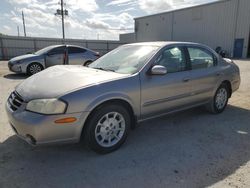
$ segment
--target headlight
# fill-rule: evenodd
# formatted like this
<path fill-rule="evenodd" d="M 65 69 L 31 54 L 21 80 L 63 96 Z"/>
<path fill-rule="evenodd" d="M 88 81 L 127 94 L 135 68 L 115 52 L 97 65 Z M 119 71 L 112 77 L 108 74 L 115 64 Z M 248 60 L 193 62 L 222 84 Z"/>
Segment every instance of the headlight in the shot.
<path fill-rule="evenodd" d="M 23 62 L 20 60 L 15 62 L 13 63 L 15 64 L 21 64 Z"/>
<path fill-rule="evenodd" d="M 38 100 L 33 100 L 27 103 L 26 110 L 43 114 L 61 114 L 65 112 L 67 105 L 66 103 L 57 99 L 36 99 Z"/>

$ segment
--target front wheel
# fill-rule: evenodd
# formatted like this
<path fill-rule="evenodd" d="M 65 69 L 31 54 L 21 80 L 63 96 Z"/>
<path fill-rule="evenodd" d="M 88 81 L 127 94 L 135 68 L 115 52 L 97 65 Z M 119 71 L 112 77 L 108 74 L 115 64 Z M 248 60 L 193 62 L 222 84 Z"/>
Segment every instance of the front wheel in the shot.
<path fill-rule="evenodd" d="M 41 66 L 39 63 L 31 63 L 27 68 L 27 72 L 29 75 L 33 75 L 43 70 L 42 64 Z"/>
<path fill-rule="evenodd" d="M 221 84 L 219 88 L 217 90 L 213 99 L 210 103 L 206 104 L 208 105 L 206 106 L 208 111 L 212 113 L 217 114 L 223 112 L 227 105 L 229 97 L 229 90 L 226 84 Z"/>
<path fill-rule="evenodd" d="M 127 137 L 130 125 L 131 125 L 131 118 L 127 110 L 123 106 L 114 104 L 109 104 L 111 105 L 106 105 L 96 110 L 91 116 L 88 121 L 84 130 L 84 134 L 85 140 L 87 144 L 90 148 L 96 152 L 101 153 L 108 153 L 113 151 L 119 148 L 125 141 Z"/>

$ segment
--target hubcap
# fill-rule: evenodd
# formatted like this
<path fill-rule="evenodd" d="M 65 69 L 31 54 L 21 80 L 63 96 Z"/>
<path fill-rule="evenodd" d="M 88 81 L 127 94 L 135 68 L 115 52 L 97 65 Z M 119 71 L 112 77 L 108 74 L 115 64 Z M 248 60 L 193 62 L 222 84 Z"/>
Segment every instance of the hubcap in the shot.
<path fill-rule="evenodd" d="M 33 74 L 37 73 L 41 71 L 41 67 L 39 65 L 35 64 L 34 64 L 30 66 L 30 72 Z"/>
<path fill-rule="evenodd" d="M 217 93 L 215 101 L 216 106 L 219 110 L 223 109 L 226 104 L 227 100 L 227 90 L 224 88 L 220 88 L 218 92 Z"/>
<path fill-rule="evenodd" d="M 95 129 L 95 138 L 99 145 L 100 145 L 103 147 L 111 147 L 118 143 L 121 139 L 123 136 L 125 132 L 125 122 L 124 118 L 120 113 L 116 112 L 109 112 L 100 118 Z"/>

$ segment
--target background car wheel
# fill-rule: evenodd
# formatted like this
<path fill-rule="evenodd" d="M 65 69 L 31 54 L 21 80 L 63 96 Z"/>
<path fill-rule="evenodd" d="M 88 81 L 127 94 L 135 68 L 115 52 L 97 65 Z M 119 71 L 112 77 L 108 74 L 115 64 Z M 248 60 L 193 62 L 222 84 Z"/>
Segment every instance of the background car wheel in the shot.
<path fill-rule="evenodd" d="M 219 88 L 217 90 L 213 99 L 206 107 L 208 111 L 214 114 L 217 114 L 223 112 L 227 105 L 229 97 L 229 89 L 226 84 L 221 84 Z"/>
<path fill-rule="evenodd" d="M 84 130 L 84 136 L 86 144 L 94 151 L 100 153 L 108 153 L 113 151 L 119 148 L 126 140 L 131 123 L 131 118 L 127 110 L 122 106 L 115 104 L 106 105 L 101 107 L 94 111 L 94 112 L 90 117 L 88 121 Z"/>
<path fill-rule="evenodd" d="M 91 64 L 92 62 L 93 61 L 88 61 L 84 63 L 83 66 L 87 66 Z"/>
<path fill-rule="evenodd" d="M 43 70 L 42 64 L 41 66 L 39 63 L 34 63 L 30 64 L 27 68 L 27 72 L 30 76 L 31 75 L 35 74 Z"/>

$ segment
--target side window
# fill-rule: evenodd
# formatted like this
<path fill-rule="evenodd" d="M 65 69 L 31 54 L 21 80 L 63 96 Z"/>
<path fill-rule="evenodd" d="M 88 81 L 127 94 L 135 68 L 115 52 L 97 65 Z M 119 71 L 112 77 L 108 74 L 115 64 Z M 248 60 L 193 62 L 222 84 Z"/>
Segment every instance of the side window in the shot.
<path fill-rule="evenodd" d="M 48 55 L 55 55 L 60 54 L 64 54 L 65 50 L 65 47 L 57 47 L 53 49 L 48 52 Z"/>
<path fill-rule="evenodd" d="M 68 53 L 71 54 L 78 53 L 82 53 L 86 52 L 86 50 L 81 48 L 73 47 L 68 47 Z"/>
<path fill-rule="evenodd" d="M 215 60 L 213 55 L 204 49 L 205 50 L 198 48 L 192 47 L 188 47 L 189 57 L 190 55 L 191 66 L 193 70 L 197 69 L 201 69 L 213 67 L 215 64 Z"/>
<path fill-rule="evenodd" d="M 182 49 L 178 47 L 173 47 L 175 48 L 170 48 L 165 50 L 158 58 L 156 61 L 157 66 L 158 65 L 161 65 L 166 67 L 168 73 L 171 73 L 178 72 L 186 70 L 186 63 L 185 56 Z"/>

